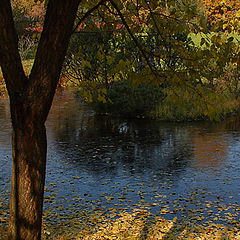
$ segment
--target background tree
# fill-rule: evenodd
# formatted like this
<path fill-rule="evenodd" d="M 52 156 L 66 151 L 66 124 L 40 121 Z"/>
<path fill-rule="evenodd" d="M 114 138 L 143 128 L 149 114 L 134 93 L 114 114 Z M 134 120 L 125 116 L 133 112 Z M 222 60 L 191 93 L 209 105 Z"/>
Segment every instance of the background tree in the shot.
<path fill-rule="evenodd" d="M 226 64 L 231 63 L 237 55 L 238 51 L 237 45 L 227 34 L 223 36 L 222 32 L 211 33 L 206 27 L 207 17 L 203 10 L 204 6 L 201 1 L 161 1 L 157 2 L 143 0 L 141 1 L 107 1 L 99 7 L 97 12 L 90 18 L 86 18 L 84 24 L 79 27 L 78 31 L 72 38 L 64 70 L 64 74 L 77 83 L 85 99 L 94 103 L 95 110 L 105 111 L 115 114 L 132 116 L 149 114 L 163 100 L 163 96 L 170 96 L 170 100 L 175 98 L 173 112 L 177 104 L 183 106 L 182 101 L 190 102 L 189 107 L 185 112 L 190 112 L 193 107 L 200 106 L 201 118 L 217 119 L 221 116 L 222 108 L 211 107 L 211 105 L 224 106 L 218 103 L 223 96 L 219 97 L 215 87 L 219 83 L 215 80 L 222 75 Z M 155 88 L 160 89 L 159 93 L 163 90 L 165 94 L 155 94 Z M 80 19 L 82 12 L 78 12 Z M 156 96 L 154 100 L 149 96 Z M 146 103 L 141 105 L 135 103 Z M 144 91 L 147 87 L 149 91 Z"/>
<path fill-rule="evenodd" d="M 240 3 L 239 1 L 229 0 L 201 0 L 205 7 L 205 12 L 208 18 L 208 27 L 213 30 L 223 31 L 234 32 L 239 31 L 240 13 Z"/>
<path fill-rule="evenodd" d="M 21 0 L 12 0 L 11 2 L 13 14 L 15 25 L 17 32 L 18 36 L 24 34 L 25 30 L 25 28 L 30 27 L 42 26 L 43 24 L 44 18 L 46 11 L 45 5 L 44 2 L 40 2 Z"/>

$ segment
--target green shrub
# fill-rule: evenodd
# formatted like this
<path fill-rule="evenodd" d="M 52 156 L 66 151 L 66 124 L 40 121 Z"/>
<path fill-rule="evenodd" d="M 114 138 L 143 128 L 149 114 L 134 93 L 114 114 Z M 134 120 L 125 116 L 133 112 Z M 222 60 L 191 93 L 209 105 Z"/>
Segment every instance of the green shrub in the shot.
<path fill-rule="evenodd" d="M 113 83 L 107 91 L 106 97 L 106 101 L 105 103 L 98 101 L 95 98 L 92 103 L 95 109 L 99 113 L 110 113 L 114 115 L 119 115 L 129 117 L 140 117 L 147 116 L 154 108 L 158 104 L 163 100 L 164 96 L 162 89 L 152 85 L 148 84 L 139 84 L 138 86 L 134 86 L 128 81 L 122 81 L 117 82 Z"/>

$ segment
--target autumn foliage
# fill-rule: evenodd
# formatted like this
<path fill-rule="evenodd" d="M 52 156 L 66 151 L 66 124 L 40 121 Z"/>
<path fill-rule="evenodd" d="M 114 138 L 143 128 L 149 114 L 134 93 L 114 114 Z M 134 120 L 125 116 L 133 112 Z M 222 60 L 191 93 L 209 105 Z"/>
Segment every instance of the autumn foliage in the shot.
<path fill-rule="evenodd" d="M 201 0 L 205 7 L 205 12 L 207 16 L 208 20 L 208 26 L 211 27 L 215 28 L 217 30 L 229 31 L 230 32 L 239 30 L 240 14 L 240 1 L 230 0 Z"/>
<path fill-rule="evenodd" d="M 13 0 L 12 3 L 13 9 L 17 9 L 23 13 L 27 16 L 34 18 L 38 18 L 41 23 L 44 19 L 45 11 L 44 3 L 39 1 L 38 2 L 25 0 Z"/>

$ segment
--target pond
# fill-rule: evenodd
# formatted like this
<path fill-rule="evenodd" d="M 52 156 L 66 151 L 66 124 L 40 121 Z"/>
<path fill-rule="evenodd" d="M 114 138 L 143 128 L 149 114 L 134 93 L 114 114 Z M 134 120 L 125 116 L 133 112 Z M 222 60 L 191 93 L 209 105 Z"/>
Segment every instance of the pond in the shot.
<path fill-rule="evenodd" d="M 70 91 L 64 91 L 57 94 L 46 124 L 48 135 L 48 158 L 44 207 L 45 215 L 45 221 L 57 222 L 75 216 L 83 210 L 109 209 L 128 210 L 145 206 L 151 213 L 170 219 L 176 217 L 185 219 L 189 218 L 200 223 L 214 222 L 224 224 L 236 224 L 240 218 L 240 183 L 240 119 L 235 117 L 219 123 L 207 122 L 170 123 L 141 119 L 130 120 L 128 119 L 112 118 L 108 116 L 96 116 L 92 110 Z M 11 127 L 8 100 L 0 100 L 0 109 L 0 220 L 8 216 L 8 206 L 10 186 L 9 182 L 11 171 Z"/>

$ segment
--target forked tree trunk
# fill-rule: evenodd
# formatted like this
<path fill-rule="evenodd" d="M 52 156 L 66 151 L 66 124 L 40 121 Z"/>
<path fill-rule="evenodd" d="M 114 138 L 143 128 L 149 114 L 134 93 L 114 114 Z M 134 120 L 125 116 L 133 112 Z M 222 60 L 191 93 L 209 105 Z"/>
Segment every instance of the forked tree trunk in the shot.
<path fill-rule="evenodd" d="M 18 40 L 15 29 L 12 14 L 10 0 L 0 0 L 0 63 L 10 98 L 10 105 L 13 130 L 12 147 L 13 157 L 12 180 L 10 205 L 9 240 L 41 240 L 41 231 L 43 199 L 45 176 L 47 146 L 46 137 L 45 122 L 50 109 L 71 35 L 75 18 L 80 0 L 49 0 L 43 30 L 38 47 L 33 67 L 29 77 L 25 76 L 18 50 Z"/>
<path fill-rule="evenodd" d="M 41 230 L 42 216 L 43 200 L 45 176 L 46 158 L 46 147 L 47 149 L 46 132 L 44 123 L 37 123 L 39 122 L 31 118 L 31 113 L 30 115 L 23 112 L 17 116 L 13 116 L 11 117 L 21 119 L 21 122 L 17 121 L 13 124 L 12 148 L 13 154 L 13 160 L 11 188 L 10 209 L 9 236 L 9 240 L 17 239 L 36 240 L 41 238 Z M 17 113 L 12 112 L 13 115 Z"/>

